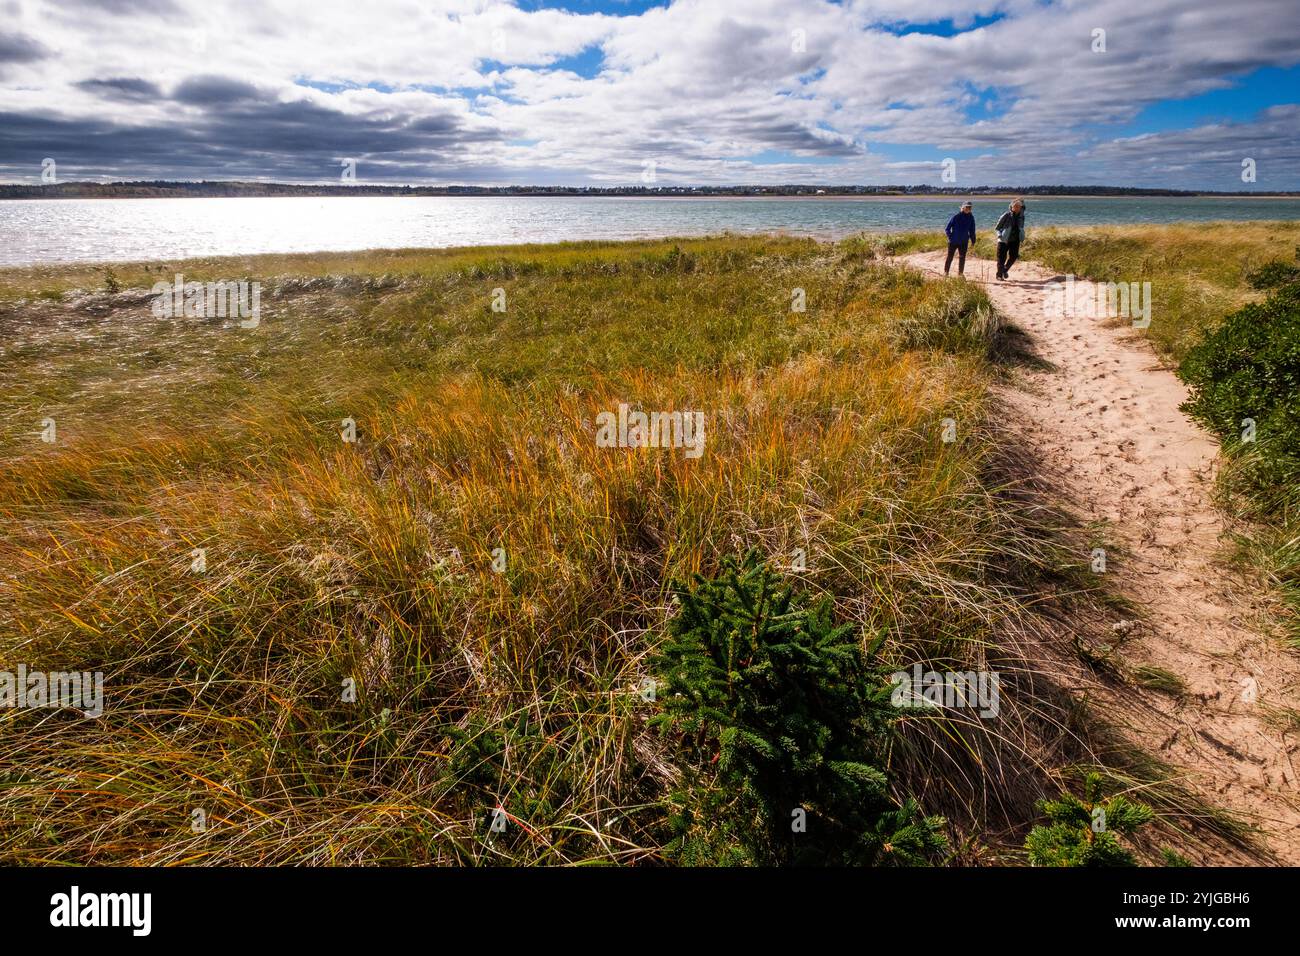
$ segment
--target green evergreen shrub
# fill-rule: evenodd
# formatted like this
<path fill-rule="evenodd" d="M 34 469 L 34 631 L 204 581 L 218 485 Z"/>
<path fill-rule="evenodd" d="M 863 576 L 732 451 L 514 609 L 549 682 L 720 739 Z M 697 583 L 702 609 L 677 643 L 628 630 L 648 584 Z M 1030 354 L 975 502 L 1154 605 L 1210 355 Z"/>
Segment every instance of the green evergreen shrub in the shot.
<path fill-rule="evenodd" d="M 1178 372 L 1192 393 L 1183 408 L 1216 433 L 1237 459 L 1240 480 L 1258 499 L 1265 514 L 1285 506 L 1288 493 L 1300 480 L 1300 280 L 1300 270 L 1293 270 L 1289 281 L 1279 269 L 1267 267 L 1251 276 L 1273 290 L 1263 302 L 1249 304 L 1232 314 L 1188 353 Z M 1246 418 L 1255 421 L 1253 441 L 1243 441 Z"/>
<path fill-rule="evenodd" d="M 1067 867 L 1085 866 L 1098 867 L 1135 866 L 1136 860 L 1132 852 L 1120 843 L 1119 836 L 1130 836 L 1155 816 L 1150 807 L 1127 799 L 1122 795 L 1103 798 L 1101 776 L 1090 773 L 1086 779 L 1083 800 L 1066 791 L 1056 800 L 1039 802 L 1039 810 L 1049 818 L 1049 824 L 1035 826 L 1028 835 L 1026 845 L 1031 865 Z"/>
<path fill-rule="evenodd" d="M 834 624 L 829 598 L 808 606 L 752 552 L 740 561 L 728 559 L 715 579 L 697 576 L 694 590 L 676 587 L 680 607 L 654 665 L 661 679 L 658 698 L 664 710 L 653 722 L 680 745 L 684 767 L 681 785 L 671 795 L 669 858 L 688 865 L 837 865 L 920 864 L 930 861 L 945 847 L 942 818 L 924 816 L 913 800 L 892 801 L 882 765 L 890 734 L 890 691 L 881 674 L 872 670 L 851 626 Z"/>
<path fill-rule="evenodd" d="M 1276 289 L 1282 286 L 1300 281 L 1300 265 L 1276 258 L 1249 272 L 1246 279 L 1252 287 L 1258 290 Z M 1300 246 L 1296 251 L 1296 258 L 1300 262 Z"/>

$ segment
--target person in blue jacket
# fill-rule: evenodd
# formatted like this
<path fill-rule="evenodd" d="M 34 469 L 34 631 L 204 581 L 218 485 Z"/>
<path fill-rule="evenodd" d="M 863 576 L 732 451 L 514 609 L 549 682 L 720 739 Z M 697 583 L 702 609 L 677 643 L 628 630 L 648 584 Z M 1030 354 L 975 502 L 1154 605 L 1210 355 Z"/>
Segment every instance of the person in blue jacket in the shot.
<path fill-rule="evenodd" d="M 945 228 L 948 241 L 948 248 L 944 271 L 948 276 L 953 261 L 954 253 L 958 254 L 958 273 L 963 276 L 968 245 L 973 246 L 976 239 L 976 226 L 970 201 L 962 203 L 959 212 L 951 217 Z"/>

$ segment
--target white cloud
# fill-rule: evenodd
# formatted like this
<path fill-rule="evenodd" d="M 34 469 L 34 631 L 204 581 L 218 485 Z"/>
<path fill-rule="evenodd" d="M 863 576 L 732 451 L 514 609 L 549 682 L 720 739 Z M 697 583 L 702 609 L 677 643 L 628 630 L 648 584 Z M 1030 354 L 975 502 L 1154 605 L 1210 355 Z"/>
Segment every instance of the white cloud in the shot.
<path fill-rule="evenodd" d="M 1292 160 L 1298 120 L 1294 109 L 1135 140 L 1114 132 L 1151 104 L 1224 87 L 1251 70 L 1300 62 L 1300 18 L 1292 1 L 1085 0 L 1047 5 L 1031 0 L 683 0 L 630 17 L 531 8 L 495 0 L 45 0 L 7 0 L 0 53 L 0 178 L 34 181 L 41 157 L 62 150 L 61 169 L 119 176 L 330 178 L 335 158 L 361 152 L 370 170 L 399 180 L 636 182 L 647 159 L 657 162 L 660 181 L 939 182 L 938 157 L 957 151 L 963 183 L 1101 182 L 1207 186 L 1219 183 L 1230 160 L 1248 143 L 1280 170 L 1276 188 L 1300 188 Z M 599 73 L 585 77 L 563 65 L 595 47 L 604 55 Z M 950 21 L 965 33 L 900 32 L 901 25 Z M 1106 30 L 1106 52 L 1092 51 L 1093 30 Z"/>

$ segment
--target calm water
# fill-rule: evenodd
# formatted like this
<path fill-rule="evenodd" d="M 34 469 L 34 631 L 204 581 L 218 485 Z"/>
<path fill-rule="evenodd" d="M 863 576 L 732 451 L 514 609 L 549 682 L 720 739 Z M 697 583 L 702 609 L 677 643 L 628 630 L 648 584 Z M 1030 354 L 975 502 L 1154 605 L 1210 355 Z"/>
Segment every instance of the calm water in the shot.
<path fill-rule="evenodd" d="M 698 235 L 722 232 L 775 232 L 838 238 L 855 232 L 941 228 L 959 203 L 953 199 L 657 199 L 572 197 L 334 197 L 310 198 L 27 200 L 0 202 L 0 266 L 76 261 L 117 261 L 274 252 L 342 251 L 375 248 L 426 247 Z M 1031 199 L 1028 226 L 1252 219 L 1300 219 L 1300 199 L 1136 198 L 1110 199 Z M 975 215 L 980 229 L 988 229 L 1007 205 L 1004 200 L 975 201 Z"/>

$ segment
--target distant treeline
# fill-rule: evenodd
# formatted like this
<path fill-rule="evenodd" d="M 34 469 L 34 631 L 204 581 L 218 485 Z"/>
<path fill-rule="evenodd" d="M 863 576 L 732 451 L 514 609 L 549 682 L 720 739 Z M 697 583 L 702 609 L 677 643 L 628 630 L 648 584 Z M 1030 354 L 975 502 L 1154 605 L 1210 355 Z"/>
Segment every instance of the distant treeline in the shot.
<path fill-rule="evenodd" d="M 876 186 L 854 185 L 827 186 L 811 185 L 655 186 L 572 187 L 560 186 L 483 186 L 451 185 L 429 186 L 350 184 L 300 184 L 245 182 L 144 181 L 110 183 L 76 182 L 36 185 L 0 185 L 0 199 L 247 197 L 290 196 L 498 196 L 515 195 L 548 196 L 924 196 L 1036 195 L 1081 196 L 1300 196 L 1298 192 L 1216 192 L 1086 185 L 988 186 L 968 188 L 894 185 Z"/>

